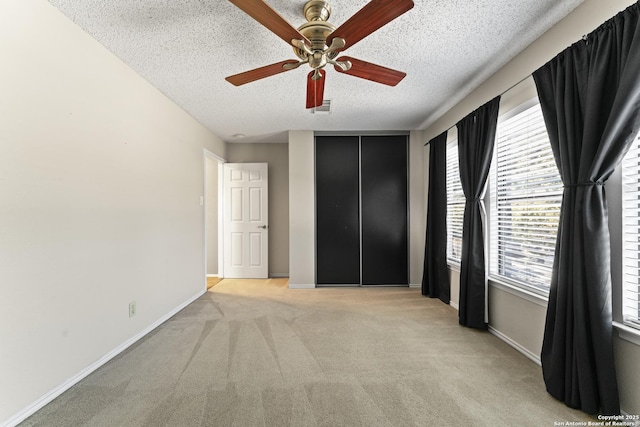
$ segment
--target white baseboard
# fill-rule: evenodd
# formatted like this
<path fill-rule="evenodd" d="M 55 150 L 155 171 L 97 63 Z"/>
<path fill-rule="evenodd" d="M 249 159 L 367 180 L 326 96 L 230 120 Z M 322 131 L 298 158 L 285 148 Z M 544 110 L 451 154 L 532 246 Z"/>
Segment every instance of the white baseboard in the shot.
<path fill-rule="evenodd" d="M 505 342 L 520 352 L 535 363 L 541 366 L 540 356 L 533 353 L 521 345 L 499 331 L 489 325 L 488 328 L 489 332 Z M 459 311 L 459 305 L 453 301 L 450 301 L 450 306 Z"/>
<path fill-rule="evenodd" d="M 289 274 L 287 273 L 270 273 L 269 276 L 271 278 L 288 278 L 289 276 Z"/>
<path fill-rule="evenodd" d="M 528 358 L 537 364 L 541 366 L 541 361 L 540 356 L 533 353 L 524 347 L 491 326 L 488 327 L 489 332 L 505 342 L 520 352 Z"/>
<path fill-rule="evenodd" d="M 207 292 L 205 291 L 198 291 L 198 293 L 165 315 L 136 335 L 126 341 L 71 378 L 42 396 L 38 399 L 5 421 L 1 425 L 1 427 L 13 427 L 19 424 L 86 377 L 115 357 L 183 309 Z"/>
<path fill-rule="evenodd" d="M 221 276 L 218 274 L 207 274 L 206 277 L 210 277 L 217 278 Z"/>
<path fill-rule="evenodd" d="M 409 287 L 412 288 L 422 288 L 422 284 L 409 284 Z"/>
<path fill-rule="evenodd" d="M 289 283 L 289 288 L 292 289 L 315 289 L 317 285 L 313 284 L 297 284 Z"/>

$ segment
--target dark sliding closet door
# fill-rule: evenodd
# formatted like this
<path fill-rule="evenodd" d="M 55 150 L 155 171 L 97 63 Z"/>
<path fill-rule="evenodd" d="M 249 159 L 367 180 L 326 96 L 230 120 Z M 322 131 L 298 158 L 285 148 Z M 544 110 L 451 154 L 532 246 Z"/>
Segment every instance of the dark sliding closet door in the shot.
<path fill-rule="evenodd" d="M 407 136 L 363 136 L 361 141 L 361 189 L 362 223 L 361 227 L 362 237 L 362 285 L 389 285 L 408 284 L 408 253 L 407 186 Z"/>
<path fill-rule="evenodd" d="M 317 266 L 316 279 L 318 285 L 408 285 L 407 160 L 407 136 L 318 136 L 316 140 L 316 212 Z"/>
<path fill-rule="evenodd" d="M 359 137 L 348 136 L 346 137 L 316 137 L 316 259 L 316 279 L 318 284 L 347 284 L 356 285 L 360 283 L 360 246 L 359 211 Z"/>

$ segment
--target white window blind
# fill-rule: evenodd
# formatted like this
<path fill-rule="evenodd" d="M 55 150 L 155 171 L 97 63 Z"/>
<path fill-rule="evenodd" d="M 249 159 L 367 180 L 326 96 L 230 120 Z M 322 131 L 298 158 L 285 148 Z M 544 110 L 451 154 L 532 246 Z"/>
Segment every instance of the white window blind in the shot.
<path fill-rule="evenodd" d="M 462 234 L 465 199 L 460 180 L 458 157 L 458 146 L 457 141 L 448 142 L 446 151 L 447 161 L 447 172 L 446 176 L 447 194 L 447 258 L 450 263 L 460 264 L 461 258 Z"/>
<path fill-rule="evenodd" d="M 539 293 L 548 293 L 551 277 L 563 187 L 550 145 L 540 106 L 538 103 L 499 123 L 490 179 L 490 274 L 516 285 L 525 287 Z"/>
<path fill-rule="evenodd" d="M 632 147 L 625 157 L 622 164 L 623 198 L 623 314 L 624 323 L 635 328 L 640 328 L 640 236 L 640 135 L 635 141 Z"/>

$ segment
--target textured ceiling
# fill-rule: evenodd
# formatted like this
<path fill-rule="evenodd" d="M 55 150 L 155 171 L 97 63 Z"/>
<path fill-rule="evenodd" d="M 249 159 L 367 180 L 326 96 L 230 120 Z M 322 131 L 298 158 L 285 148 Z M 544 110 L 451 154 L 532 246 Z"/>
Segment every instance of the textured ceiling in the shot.
<path fill-rule="evenodd" d="M 224 141 L 239 142 L 233 135 L 244 134 L 243 142 L 287 142 L 287 130 L 358 131 L 423 129 L 471 91 L 584 0 L 414 0 L 415 7 L 346 51 L 347 55 L 406 72 L 408 76 L 394 88 L 336 72 L 328 66 L 324 98 L 332 102 L 331 114 L 315 114 L 305 108 L 307 66 L 238 87 L 223 80 L 227 76 L 288 59 L 296 59 L 291 47 L 228 1 L 223 0 L 48 0 L 58 9 Z M 267 0 L 268 4 L 296 28 L 305 22 L 302 11 L 305 0 Z M 333 0 L 330 22 L 338 26 L 366 4 L 366 0 Z"/>

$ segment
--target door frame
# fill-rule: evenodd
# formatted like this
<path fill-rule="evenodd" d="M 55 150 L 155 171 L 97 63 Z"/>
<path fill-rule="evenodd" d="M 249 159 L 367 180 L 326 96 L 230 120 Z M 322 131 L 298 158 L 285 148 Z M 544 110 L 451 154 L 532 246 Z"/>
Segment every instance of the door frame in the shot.
<path fill-rule="evenodd" d="M 218 155 L 206 149 L 203 149 L 203 195 L 201 198 L 203 209 L 204 235 L 203 241 L 204 247 L 204 266 L 205 288 L 206 290 L 206 279 L 208 276 L 208 250 L 209 244 L 207 237 L 209 227 L 217 227 L 218 231 L 217 245 L 218 261 L 218 270 L 216 276 L 221 278 L 224 277 L 223 250 L 223 222 L 221 218 L 223 211 L 223 197 L 222 193 L 223 187 L 222 177 L 223 179 L 222 165 L 227 161 Z M 207 190 L 211 183 L 207 182 L 207 159 L 216 161 L 218 165 L 217 176 L 217 188 L 218 186 L 217 203 L 218 219 L 217 224 L 208 224 L 207 217 Z"/>

